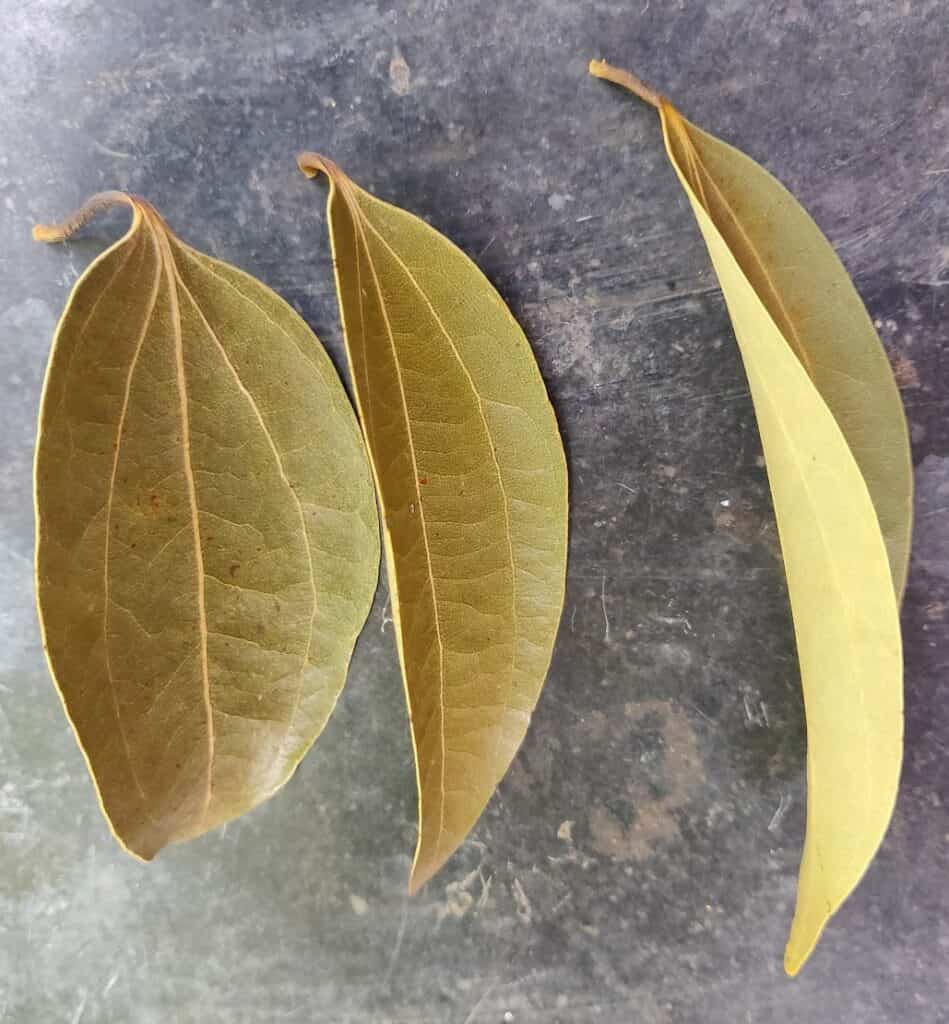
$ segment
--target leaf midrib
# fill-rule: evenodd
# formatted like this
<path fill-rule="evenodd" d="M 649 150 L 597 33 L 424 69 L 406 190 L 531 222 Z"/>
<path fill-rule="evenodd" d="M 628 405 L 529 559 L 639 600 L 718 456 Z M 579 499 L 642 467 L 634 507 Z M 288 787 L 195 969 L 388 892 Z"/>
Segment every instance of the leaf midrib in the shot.
<path fill-rule="evenodd" d="M 113 505 L 125 423 L 135 371 L 156 306 L 161 277 L 160 264 L 155 271 L 151 292 L 140 332 L 136 342 L 125 383 L 122 404 L 117 422 L 112 465 L 106 499 L 105 534 L 103 557 L 103 643 L 106 674 L 109 681 L 109 691 L 123 748 L 134 784 L 138 792 L 142 809 L 146 817 L 154 825 L 158 825 L 149 809 L 147 797 L 137 771 L 122 718 L 111 660 L 109 633 L 109 624 L 111 603 L 109 574 Z M 100 294 L 81 330 L 80 336 L 84 333 L 98 305 Z M 109 281 L 107 287 L 111 286 L 120 274 L 118 270 Z M 125 269 L 131 254 L 122 263 L 121 269 Z M 149 226 L 154 243 L 154 233 Z"/>
<path fill-rule="evenodd" d="M 363 225 L 368 223 L 359 206 L 356 197 L 346 182 L 340 180 L 339 185 L 363 244 L 393 357 L 402 408 L 405 418 L 408 443 L 413 472 L 413 486 L 418 504 L 420 523 L 432 596 L 433 620 L 439 652 L 439 698 L 440 782 L 439 824 L 435 847 L 434 860 L 438 858 L 444 833 L 444 817 L 446 797 L 446 769 L 447 749 L 445 729 L 445 646 L 442 634 L 427 525 L 419 482 L 419 474 L 414 441 L 401 367 L 395 342 L 375 264 L 364 230 Z M 365 324 L 362 306 L 363 296 L 361 288 L 358 293 L 359 297 L 361 322 Z"/>
<path fill-rule="evenodd" d="M 747 244 L 748 249 L 755 261 L 790 333 L 790 337 L 779 327 L 780 333 L 784 336 L 808 375 L 813 379 L 813 368 L 807 352 L 800 339 L 798 332 L 764 260 L 714 176 L 709 171 L 688 132 L 688 125 L 677 111 L 676 115 L 682 126 L 681 135 L 685 142 L 690 159 L 694 161 L 697 174 L 701 171 L 721 201 L 732 222 Z M 699 189 L 702 193 L 702 204 L 714 225 L 715 221 L 704 195 L 704 191 L 701 180 L 697 180 Z M 728 244 L 717 225 L 715 226 L 728 246 Z"/>
<path fill-rule="evenodd" d="M 196 569 L 200 664 L 202 681 L 202 695 L 207 723 L 208 747 L 207 782 L 203 808 L 198 827 L 202 827 L 207 818 L 213 795 L 213 773 L 216 739 L 208 657 L 208 635 L 204 559 L 200 536 L 199 510 L 193 465 L 182 325 L 174 259 L 163 226 L 152 220 L 153 215 L 146 211 L 153 234 L 159 245 L 161 264 L 168 283 L 175 348 L 175 374 L 179 400 L 182 434 L 182 460 L 192 524 L 192 534 Z"/>
<path fill-rule="evenodd" d="M 513 678 L 519 638 L 517 595 L 517 565 L 514 553 L 510 508 L 511 502 L 506 489 L 491 430 L 485 412 L 482 398 L 468 369 L 451 335 L 424 288 L 400 256 L 372 223 L 366 218 L 366 224 L 399 265 L 422 300 L 448 344 L 475 399 L 478 411 L 488 442 L 488 447 L 497 479 L 503 507 L 508 558 L 511 575 L 512 650 L 511 661 L 511 688 L 513 688 Z M 500 731 L 495 729 L 495 766 L 500 743 Z M 509 700 L 504 702 L 505 707 L 509 707 Z"/>
<path fill-rule="evenodd" d="M 314 564 L 303 506 L 286 473 L 282 458 L 258 404 L 244 383 L 220 339 L 201 309 L 193 294 L 183 280 L 175 264 L 175 273 L 178 283 L 189 298 L 209 336 L 217 347 L 239 390 L 248 403 L 272 453 L 278 472 L 289 493 L 297 511 L 304 548 L 307 552 L 308 578 L 311 595 L 311 610 L 305 647 L 292 709 L 274 761 L 273 777 L 279 775 L 286 746 L 293 723 L 299 712 L 303 691 L 303 673 L 310 661 L 313 634 L 318 610 L 318 599 Z M 197 265 L 223 283 L 260 312 L 289 339 L 289 333 L 246 295 L 182 246 L 181 251 Z"/>

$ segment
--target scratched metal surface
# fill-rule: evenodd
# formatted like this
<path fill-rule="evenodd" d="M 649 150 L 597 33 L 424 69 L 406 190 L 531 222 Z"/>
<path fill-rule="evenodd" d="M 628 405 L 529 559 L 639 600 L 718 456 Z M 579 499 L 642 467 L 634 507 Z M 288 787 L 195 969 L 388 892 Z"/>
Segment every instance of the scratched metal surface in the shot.
<path fill-rule="evenodd" d="M 949 291 L 949 13 L 943 0 L 738 0 L 479 4 L 478 0 L 191 3 L 187 0 L 0 0 L 0 224 L 0 448 L 0 1021 L 33 1022 L 413 1022 L 789 1022 L 903 1024 L 944 1021 L 949 998 L 949 782 Z M 292 157 L 302 146 L 326 150 L 363 185 L 428 219 L 478 259 L 529 332 L 556 405 L 569 451 L 574 497 L 566 614 L 547 688 L 520 756 L 465 847 L 416 900 L 403 895 L 416 822 L 410 745 L 384 589 L 361 641 L 347 691 L 326 733 L 283 793 L 241 821 L 143 866 L 124 856 L 110 838 L 43 663 L 32 600 L 30 466 L 40 382 L 54 324 L 76 275 L 121 226 L 117 215 L 66 248 L 31 245 L 30 223 L 64 214 L 97 189 L 130 188 L 150 198 L 188 241 L 257 275 L 296 305 L 343 364 L 320 189 L 297 174 Z M 879 325 L 902 388 L 914 440 L 919 528 L 905 608 L 907 756 L 896 820 L 877 861 L 795 983 L 780 971 L 803 829 L 803 719 L 785 588 L 753 414 L 723 305 L 695 226 L 663 155 L 654 112 L 585 76 L 591 55 L 634 66 L 700 123 L 764 162 L 802 199 L 839 249 Z"/>

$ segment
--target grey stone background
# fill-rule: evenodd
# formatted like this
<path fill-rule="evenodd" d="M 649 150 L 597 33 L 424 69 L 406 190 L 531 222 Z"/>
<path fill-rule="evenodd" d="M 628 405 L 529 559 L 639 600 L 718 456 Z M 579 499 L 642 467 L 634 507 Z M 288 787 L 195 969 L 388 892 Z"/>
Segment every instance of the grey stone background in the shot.
<path fill-rule="evenodd" d="M 944 0 L 683 0 L 486 2 L 99 0 L 0 0 L 0 625 L 0 1020 L 7 1023 L 430 1022 L 919 1024 L 949 1020 L 949 781 L 949 301 L 949 11 Z M 418 898 L 404 896 L 416 819 L 410 744 L 384 585 L 358 648 L 348 688 L 326 732 L 283 793 L 237 823 L 140 866 L 112 842 L 43 661 L 33 605 L 31 463 L 40 382 L 54 325 L 77 274 L 123 226 L 117 213 L 65 248 L 30 243 L 31 223 L 64 215 L 95 190 L 126 187 L 151 199 L 186 240 L 255 274 L 297 306 L 343 366 L 321 188 L 296 173 L 293 155 L 304 146 L 329 153 L 360 183 L 430 221 L 478 260 L 528 331 L 560 417 L 571 463 L 573 506 L 567 608 L 549 681 L 522 752 L 467 844 Z M 785 587 L 754 417 L 725 310 L 697 230 L 663 154 L 655 112 L 585 75 L 592 55 L 635 68 L 697 121 L 763 162 L 798 195 L 838 248 L 878 324 L 900 383 L 912 431 L 917 488 L 917 541 L 904 610 L 908 743 L 896 818 L 879 857 L 797 981 L 784 979 L 781 964 L 802 838 L 804 723 Z"/>

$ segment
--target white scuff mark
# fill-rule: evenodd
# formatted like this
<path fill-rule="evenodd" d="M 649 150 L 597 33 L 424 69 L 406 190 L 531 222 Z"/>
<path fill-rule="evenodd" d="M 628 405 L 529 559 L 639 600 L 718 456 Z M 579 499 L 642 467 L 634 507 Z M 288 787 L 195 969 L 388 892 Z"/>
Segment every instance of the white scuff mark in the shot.
<path fill-rule="evenodd" d="M 665 625 L 678 626 L 683 626 L 689 634 L 693 634 L 694 632 L 691 622 L 686 616 L 672 616 L 652 615 L 651 618 L 655 621 Z"/>
<path fill-rule="evenodd" d="M 72 248 L 68 249 L 68 259 L 69 267 L 73 275 L 73 282 L 80 276 L 80 272 L 74 260 Z"/>
<path fill-rule="evenodd" d="M 577 606 L 575 604 L 572 610 L 570 622 L 570 629 L 571 633 L 575 633 L 575 622 L 577 610 Z"/>
<path fill-rule="evenodd" d="M 349 896 L 351 906 L 355 914 L 362 916 L 368 912 L 369 906 L 366 900 L 357 894 L 351 892 Z"/>
<path fill-rule="evenodd" d="M 71 1024 L 79 1024 L 83 1015 L 88 999 L 88 995 L 85 990 L 81 990 L 80 1001 L 75 1010 L 71 1019 Z"/>
<path fill-rule="evenodd" d="M 575 219 L 575 223 L 583 223 L 593 219 L 593 215 L 585 215 Z"/>
<path fill-rule="evenodd" d="M 604 622 L 604 642 L 609 644 L 611 637 L 611 632 L 609 616 L 607 610 L 605 585 L 606 587 L 606 577 L 604 573 L 601 579 L 601 591 L 600 596 Z"/>
<path fill-rule="evenodd" d="M 464 1024 L 473 1024 L 479 1011 L 499 983 L 496 978 L 484 991 L 465 1019 Z"/>
<path fill-rule="evenodd" d="M 487 243 L 483 248 L 478 254 L 475 260 L 480 260 L 488 250 L 495 241 L 497 236 L 496 234 L 491 237 Z"/>
<path fill-rule="evenodd" d="M 112 974 L 103 988 L 102 993 L 102 998 L 107 998 L 117 982 L 120 975 L 120 971 L 117 971 Z"/>
<path fill-rule="evenodd" d="M 566 842 L 572 842 L 572 830 L 575 824 L 575 821 L 567 819 L 562 822 L 557 831 L 557 837 Z"/>
<path fill-rule="evenodd" d="M 769 832 L 774 833 L 778 831 L 785 816 L 792 803 L 792 799 L 790 795 L 786 793 L 780 797 L 779 803 L 767 827 Z"/>
<path fill-rule="evenodd" d="M 489 875 L 486 880 L 480 868 L 479 867 L 479 876 L 481 881 L 482 889 L 481 894 L 476 905 L 476 910 L 480 911 L 484 909 L 487 903 L 493 879 L 493 875 Z"/>
<path fill-rule="evenodd" d="M 562 211 L 568 202 L 572 202 L 574 197 L 570 194 L 563 194 L 554 192 L 548 196 L 547 201 L 550 208 L 557 212 Z"/>
<path fill-rule="evenodd" d="M 637 492 L 631 487 L 620 481 L 615 481 L 616 486 L 626 491 L 636 497 Z"/>
<path fill-rule="evenodd" d="M 524 924 L 530 924 L 532 920 L 532 907 L 519 880 L 515 877 L 512 884 L 512 889 L 515 899 L 517 916 Z"/>
<path fill-rule="evenodd" d="M 408 898 L 406 892 L 403 897 L 400 921 L 386 973 L 383 980 L 383 986 L 387 986 L 391 979 L 396 964 L 399 957 L 407 923 Z"/>
<path fill-rule="evenodd" d="M 685 702 L 686 705 L 693 710 L 705 720 L 714 725 L 715 723 L 713 719 L 707 714 L 701 710 L 698 706 L 691 702 Z"/>
<path fill-rule="evenodd" d="M 743 697 L 743 703 L 746 720 L 751 724 L 756 723 L 756 717 L 753 712 L 748 694 L 744 692 Z"/>
<path fill-rule="evenodd" d="M 766 728 L 770 728 L 770 721 L 766 704 L 762 700 L 758 699 L 753 701 L 751 695 L 747 691 L 742 694 L 744 713 L 748 724 Z"/>
<path fill-rule="evenodd" d="M 380 627 L 380 632 L 385 635 L 386 629 L 386 625 L 394 621 L 392 617 L 389 613 L 391 598 L 390 594 L 386 599 L 382 612 L 382 619 Z"/>
<path fill-rule="evenodd" d="M 93 139 L 92 144 L 94 148 L 105 155 L 119 159 L 131 159 L 133 158 L 132 154 L 119 151 L 112 149 Z"/>

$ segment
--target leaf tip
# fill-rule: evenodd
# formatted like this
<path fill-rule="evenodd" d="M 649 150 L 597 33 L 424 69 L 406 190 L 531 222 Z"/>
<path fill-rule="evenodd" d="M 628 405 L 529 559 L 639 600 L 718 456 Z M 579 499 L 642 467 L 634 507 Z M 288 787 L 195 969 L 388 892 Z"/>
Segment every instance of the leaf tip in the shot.
<path fill-rule="evenodd" d="M 787 977 L 792 978 L 797 976 L 809 956 L 809 952 L 802 954 L 789 943 L 785 950 L 784 959 L 784 970 Z"/>
<path fill-rule="evenodd" d="M 438 870 L 438 865 L 428 864 L 422 864 L 416 859 L 412 866 L 408 883 L 407 889 L 409 897 L 414 897 L 419 893 Z"/>

